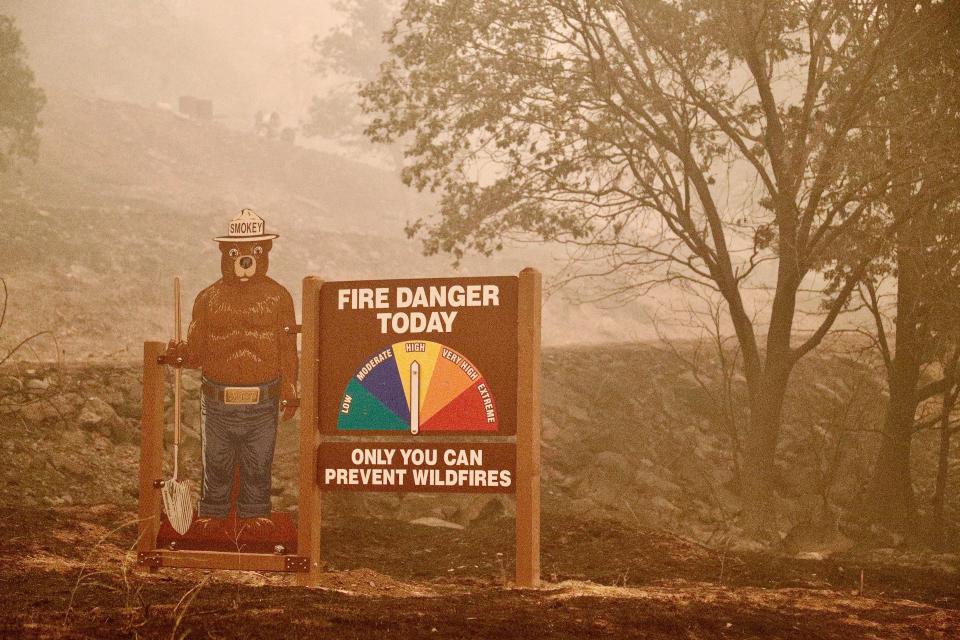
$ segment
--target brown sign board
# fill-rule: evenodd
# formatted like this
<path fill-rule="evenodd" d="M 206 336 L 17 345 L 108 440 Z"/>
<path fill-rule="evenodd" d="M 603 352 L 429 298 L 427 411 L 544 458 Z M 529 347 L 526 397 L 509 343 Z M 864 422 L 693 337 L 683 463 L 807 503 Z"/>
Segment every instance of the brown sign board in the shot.
<path fill-rule="evenodd" d="M 322 435 L 441 436 L 453 434 L 514 435 L 517 430 L 518 277 L 514 276 L 327 282 L 321 286 L 319 305 L 319 428 Z"/>
<path fill-rule="evenodd" d="M 484 443 L 440 442 L 432 440 L 425 443 L 368 442 L 329 442 L 322 445 L 318 453 L 318 484 L 324 491 L 436 492 L 514 493 L 516 474 L 515 469 L 516 449 L 513 443 Z"/>

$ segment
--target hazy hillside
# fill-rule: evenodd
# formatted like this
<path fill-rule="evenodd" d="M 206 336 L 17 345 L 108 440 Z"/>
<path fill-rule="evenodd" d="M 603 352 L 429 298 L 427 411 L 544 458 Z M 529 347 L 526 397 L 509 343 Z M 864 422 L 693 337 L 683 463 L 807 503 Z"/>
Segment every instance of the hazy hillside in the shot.
<path fill-rule="evenodd" d="M 705 359 L 697 377 L 671 352 L 651 346 L 612 345 L 545 349 L 543 363 L 543 502 L 545 512 L 588 521 L 616 520 L 629 525 L 665 529 L 715 547 L 755 545 L 744 537 L 737 523 L 742 506 L 732 454 L 731 434 L 718 401 L 723 380 L 715 362 Z M 0 392 L 31 402 L 0 405 L 0 438 L 10 463 L 0 475 L 0 502 L 18 502 L 33 507 L 101 503 L 131 507 L 135 498 L 140 404 L 139 366 L 70 365 L 61 370 L 42 368 L 7 370 Z M 873 427 L 882 415 L 882 386 L 869 366 L 852 358 L 814 356 L 799 365 L 787 400 L 778 468 L 776 518 L 784 552 L 831 554 L 859 544 L 882 546 L 897 544 L 896 539 L 859 525 L 855 507 L 863 492 L 878 441 Z M 407 521 L 423 517 L 441 518 L 466 527 L 513 512 L 512 499 L 487 495 L 333 493 L 323 499 L 331 512 Z M 297 431 L 293 422 L 280 427 L 274 471 L 274 503 L 280 508 L 295 509 L 297 498 Z M 183 467 L 189 477 L 199 477 L 199 384 L 195 371 L 185 375 Z M 917 486 L 927 493 L 935 472 L 935 433 L 918 438 L 913 452 Z M 168 429 L 172 429 L 172 390 L 167 384 Z M 734 396 L 746 394 L 742 382 L 733 381 Z"/>
<path fill-rule="evenodd" d="M 135 358 L 143 339 L 168 337 L 171 331 L 171 280 L 178 273 L 184 278 L 184 300 L 187 305 L 198 290 L 219 276 L 218 252 L 210 238 L 224 232 L 227 221 L 243 206 L 254 207 L 281 236 L 271 257 L 271 274 L 298 294 L 300 278 L 313 273 L 329 279 L 515 272 L 529 264 L 550 272 L 557 265 L 543 246 L 510 251 L 494 259 L 470 258 L 455 272 L 446 257 L 427 259 L 419 254 L 419 244 L 404 237 L 403 222 L 429 212 L 430 200 L 406 190 L 392 174 L 337 156 L 229 129 L 216 123 L 189 120 L 167 110 L 84 97 L 71 93 L 51 90 L 43 118 L 41 159 L 37 165 L 24 164 L 19 172 L 0 176 L 0 216 L 6 233 L 0 268 L 10 290 L 10 311 L 0 335 L 3 344 L 39 329 L 53 330 L 69 357 L 125 352 Z M 650 335 L 635 307 L 607 311 L 590 307 L 575 307 L 557 299 L 550 301 L 544 321 L 544 342 L 554 343 L 613 340 Z"/>

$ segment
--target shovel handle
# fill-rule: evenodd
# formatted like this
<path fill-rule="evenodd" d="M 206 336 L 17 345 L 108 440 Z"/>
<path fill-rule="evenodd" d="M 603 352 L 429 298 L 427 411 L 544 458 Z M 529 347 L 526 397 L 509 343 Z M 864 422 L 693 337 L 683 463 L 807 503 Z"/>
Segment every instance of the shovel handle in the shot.
<path fill-rule="evenodd" d="M 177 480 L 178 464 L 178 451 L 181 440 L 181 385 L 182 371 L 181 367 L 175 367 L 174 372 L 174 479 Z M 175 339 L 178 344 L 181 340 L 181 285 L 179 276 L 174 278 L 174 311 Z"/>

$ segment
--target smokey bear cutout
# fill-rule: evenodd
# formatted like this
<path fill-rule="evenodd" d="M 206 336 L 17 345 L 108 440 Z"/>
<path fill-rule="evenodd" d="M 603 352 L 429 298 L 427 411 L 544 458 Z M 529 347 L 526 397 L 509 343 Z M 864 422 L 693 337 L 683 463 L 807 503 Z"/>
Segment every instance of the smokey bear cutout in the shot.
<path fill-rule="evenodd" d="M 201 432 L 202 476 L 197 525 L 201 530 L 225 528 L 234 511 L 243 527 L 271 528 L 271 500 L 272 466 L 280 410 L 285 421 L 295 415 L 298 366 L 295 311 L 292 296 L 283 286 L 268 276 L 269 256 L 276 234 L 265 233 L 265 221 L 248 208 L 230 223 L 228 235 L 215 238 L 219 245 L 221 278 L 200 292 L 195 299 L 185 342 L 170 341 L 165 358 L 166 362 L 201 370 Z M 240 486 L 234 486 L 236 476 Z"/>

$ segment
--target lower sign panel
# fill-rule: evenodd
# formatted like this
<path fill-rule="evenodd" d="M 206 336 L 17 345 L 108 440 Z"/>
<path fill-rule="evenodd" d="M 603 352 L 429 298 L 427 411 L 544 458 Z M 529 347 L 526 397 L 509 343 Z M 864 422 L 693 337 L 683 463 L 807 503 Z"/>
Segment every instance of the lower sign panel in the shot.
<path fill-rule="evenodd" d="M 358 443 L 335 442 L 320 444 L 318 451 L 318 484 L 322 490 L 402 492 L 514 493 L 515 489 L 516 446 L 511 443 L 428 443 L 424 444 L 376 442 Z"/>

